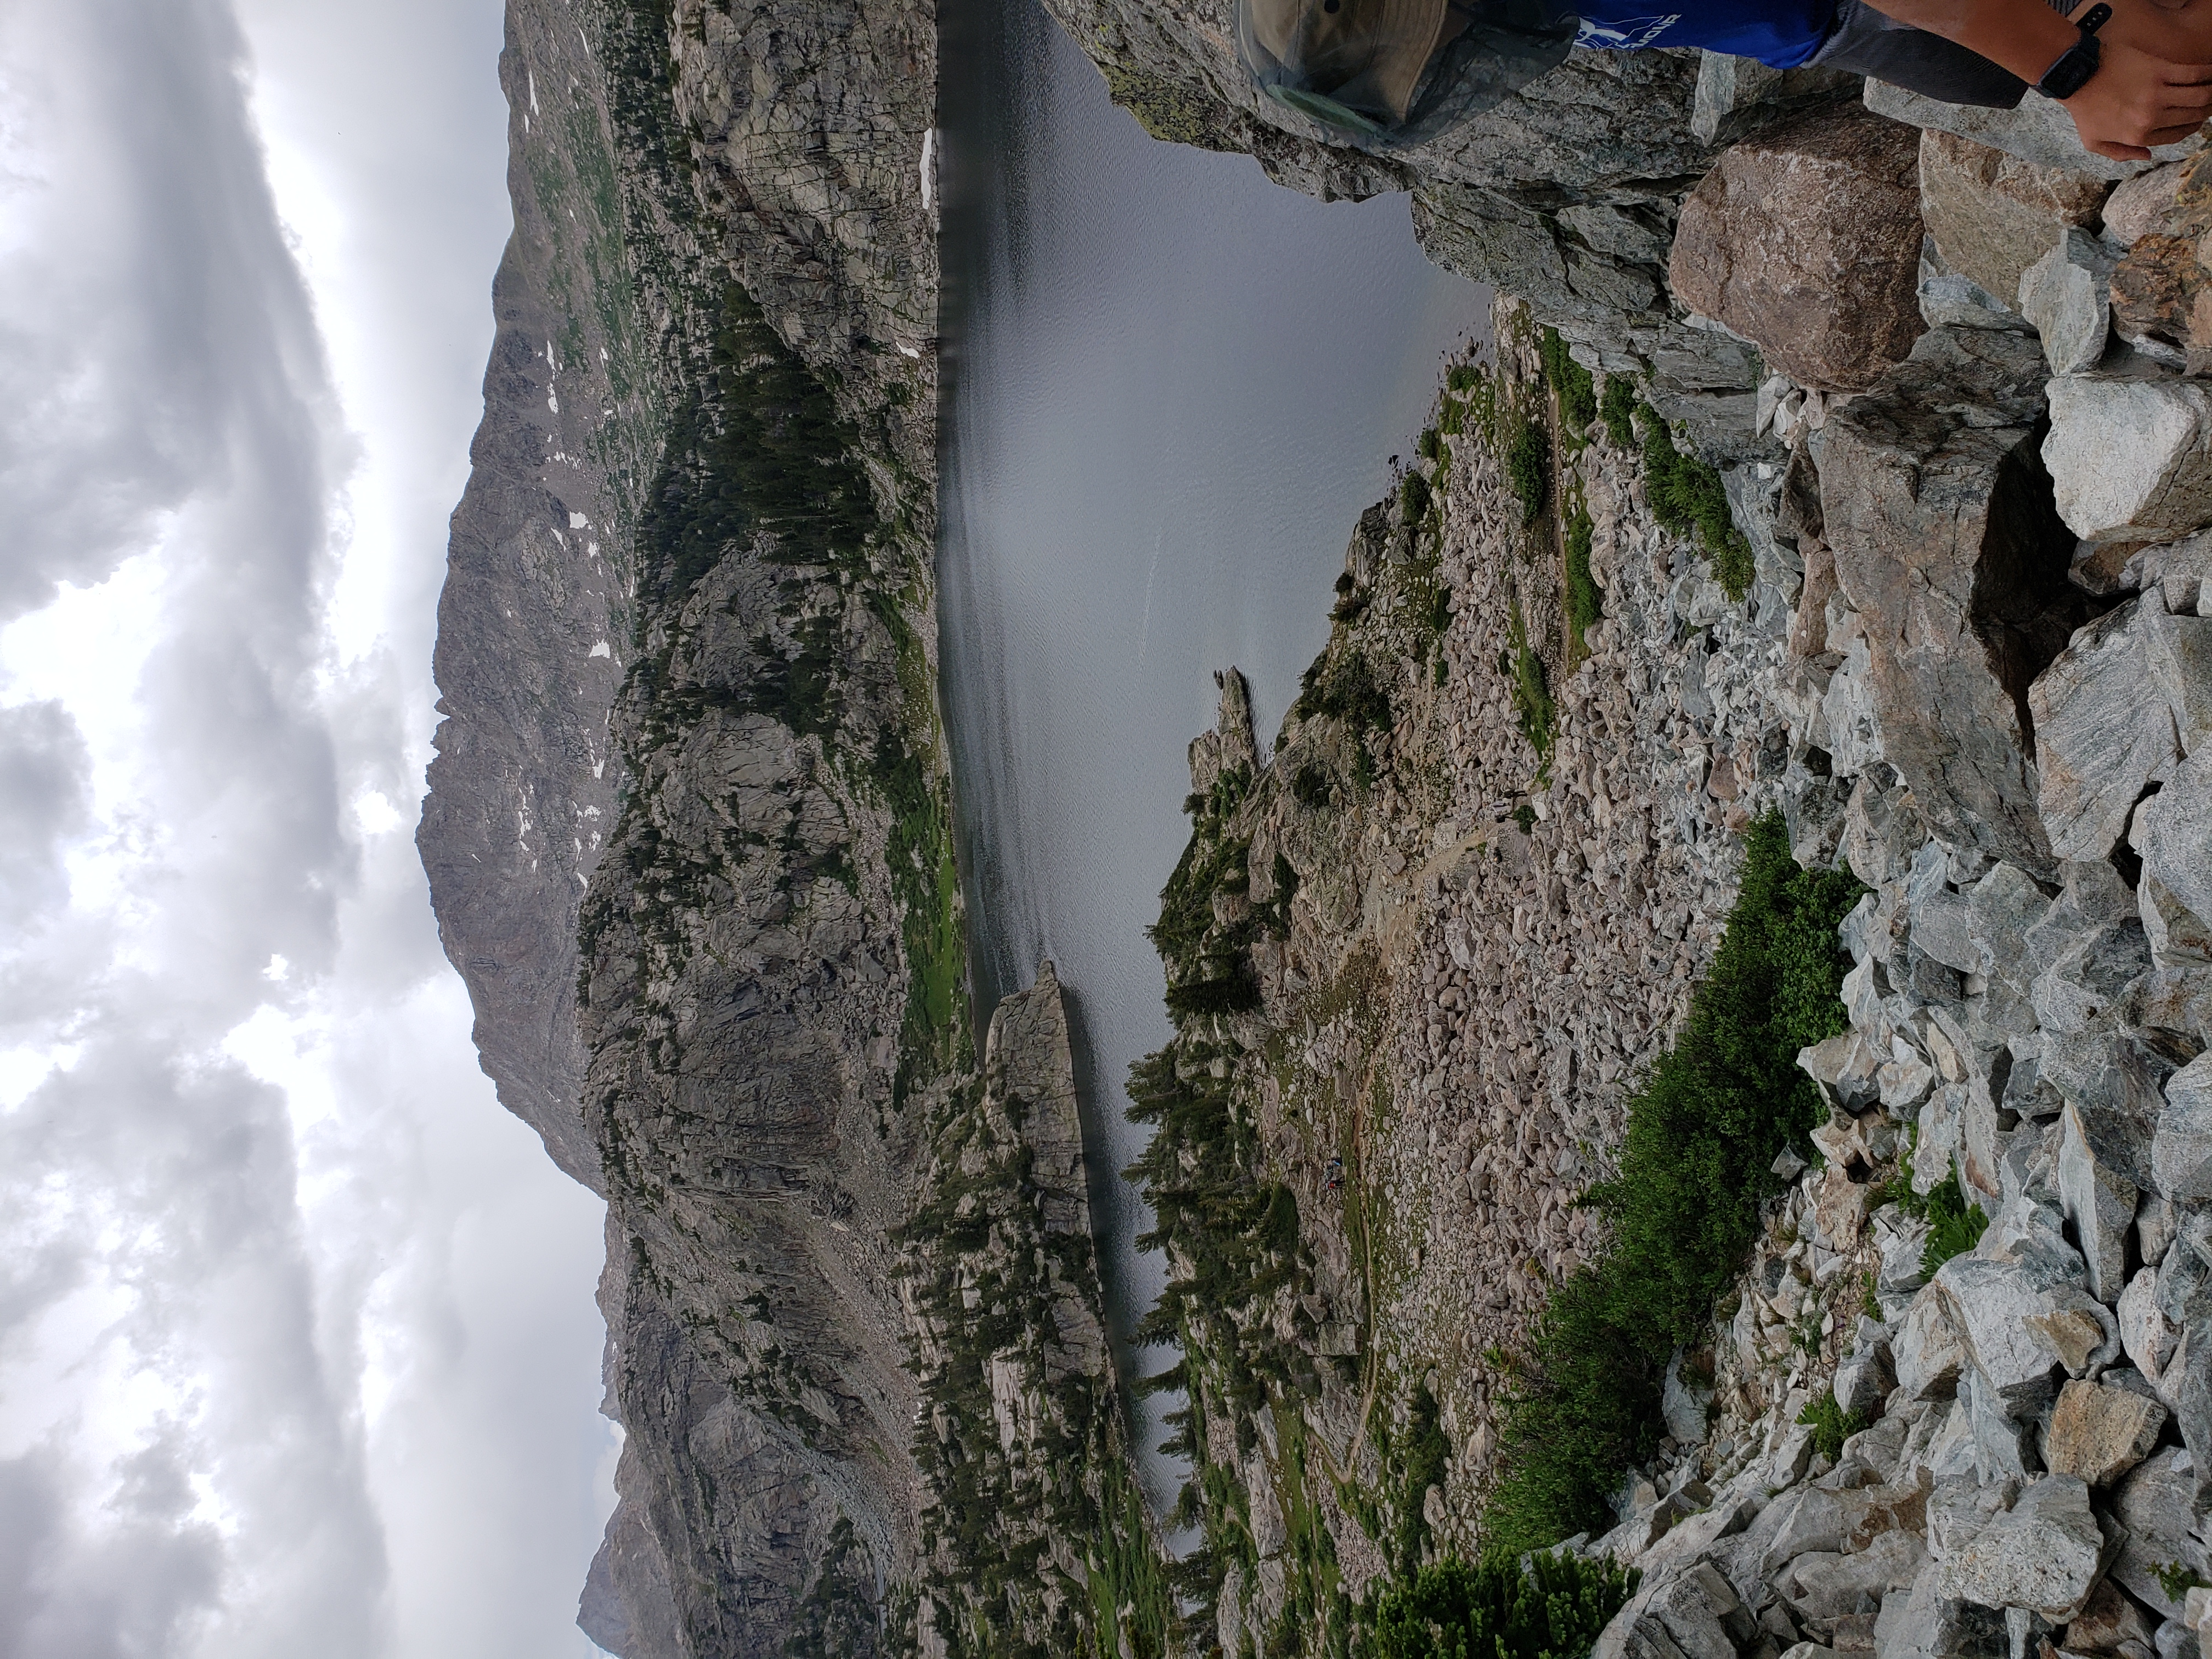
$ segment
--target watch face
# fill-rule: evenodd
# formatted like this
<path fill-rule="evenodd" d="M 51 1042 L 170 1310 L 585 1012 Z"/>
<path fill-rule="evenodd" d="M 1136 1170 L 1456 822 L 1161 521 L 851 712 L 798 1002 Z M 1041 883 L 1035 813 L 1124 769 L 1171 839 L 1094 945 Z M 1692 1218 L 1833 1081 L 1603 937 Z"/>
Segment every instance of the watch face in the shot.
<path fill-rule="evenodd" d="M 2080 90 L 2099 67 L 2100 55 L 2094 39 L 2084 39 L 2054 64 L 2039 85 L 2039 90 L 2054 100 L 2063 100 Z"/>

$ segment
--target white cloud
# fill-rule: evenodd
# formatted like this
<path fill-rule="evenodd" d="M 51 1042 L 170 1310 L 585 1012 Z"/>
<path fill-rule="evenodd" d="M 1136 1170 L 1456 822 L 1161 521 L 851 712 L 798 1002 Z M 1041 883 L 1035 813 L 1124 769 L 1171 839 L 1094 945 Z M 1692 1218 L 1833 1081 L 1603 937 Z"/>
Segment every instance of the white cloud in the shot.
<path fill-rule="evenodd" d="M 433 718 L 427 666 L 446 516 L 459 490 L 489 330 L 489 281 L 505 228 L 496 0 L 411 0 L 342 13 L 300 1 L 82 0 L 0 13 L 0 487 L 11 505 L 0 626 L 0 1652 L 79 1659 L 110 1655 L 504 1656 L 591 1651 L 569 1620 L 607 1498 L 592 1291 L 600 1211 L 495 1104 L 469 1047 L 466 999 L 443 965 L 408 836 Z"/>

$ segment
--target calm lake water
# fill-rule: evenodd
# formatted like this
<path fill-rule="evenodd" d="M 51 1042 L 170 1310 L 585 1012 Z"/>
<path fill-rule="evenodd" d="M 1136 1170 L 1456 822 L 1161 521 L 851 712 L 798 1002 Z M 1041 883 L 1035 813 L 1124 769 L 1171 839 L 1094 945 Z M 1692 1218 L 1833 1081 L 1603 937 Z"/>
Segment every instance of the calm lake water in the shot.
<path fill-rule="evenodd" d="M 1215 718 L 1215 671 L 1236 665 L 1249 677 L 1264 744 L 1326 635 L 1332 586 L 1358 514 L 1389 488 L 1389 458 L 1410 453 L 1447 352 L 1486 325 L 1486 293 L 1427 264 L 1414 245 L 1404 198 L 1325 205 L 1268 183 L 1255 161 L 1156 143 L 1109 99 L 1098 73 L 1032 0 L 953 0 L 943 8 L 941 176 L 946 290 L 939 623 L 980 1008 L 1030 982 L 1040 958 L 1052 958 L 1072 999 L 1109 1315 L 1125 1375 L 1158 1368 L 1172 1356 L 1130 1354 L 1125 1335 L 1164 1283 L 1162 1259 L 1134 1247 L 1152 1218 L 1121 1171 L 1141 1150 L 1147 1131 L 1125 1119 L 1127 1066 L 1168 1039 L 1162 970 L 1142 932 L 1185 842 L 1186 744 Z M 1147 1488 L 1156 1505 L 1170 1501 L 1181 1472 L 1158 1453 L 1159 1400 L 1139 1426 Z"/>

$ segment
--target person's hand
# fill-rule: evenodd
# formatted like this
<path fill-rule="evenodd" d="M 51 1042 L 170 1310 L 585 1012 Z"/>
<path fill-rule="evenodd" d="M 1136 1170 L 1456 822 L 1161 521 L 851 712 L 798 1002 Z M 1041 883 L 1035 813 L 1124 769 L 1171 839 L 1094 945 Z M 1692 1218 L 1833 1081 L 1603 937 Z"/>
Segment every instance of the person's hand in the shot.
<path fill-rule="evenodd" d="M 2102 42 L 2100 63 L 2095 73 L 2063 106 L 2073 117 L 2082 143 L 2092 152 L 2113 160 L 2147 160 L 2152 147 L 2178 143 L 2195 133 L 2212 113 L 2212 65 L 2176 64 L 2109 37 Z"/>

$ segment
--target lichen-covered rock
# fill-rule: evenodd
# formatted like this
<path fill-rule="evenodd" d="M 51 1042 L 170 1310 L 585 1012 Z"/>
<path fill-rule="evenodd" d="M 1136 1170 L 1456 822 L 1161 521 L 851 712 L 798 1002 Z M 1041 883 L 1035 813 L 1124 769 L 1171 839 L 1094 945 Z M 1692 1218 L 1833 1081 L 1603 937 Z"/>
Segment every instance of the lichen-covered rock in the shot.
<path fill-rule="evenodd" d="M 2025 1607 L 2056 1625 L 2073 1619 L 2087 1601 L 2108 1559 L 2107 1543 L 2090 1506 L 2087 1485 L 2076 1476 L 2053 1474 L 2027 1486 L 2009 1510 L 1994 1517 L 1944 1565 L 1948 1583 L 1955 1593 L 1985 1607 Z"/>
<path fill-rule="evenodd" d="M 2172 210 L 2187 165 L 2185 161 L 2163 164 L 2117 184 L 2101 211 L 2106 240 L 2124 249 L 2130 246 L 2142 236 L 2162 229 Z"/>
<path fill-rule="evenodd" d="M 2063 860 L 2098 860 L 2109 857 L 2127 831 L 2130 817 L 2150 780 L 2179 757 L 2172 709 L 2153 677 L 2148 635 L 2152 618 L 2163 616 L 2162 601 L 2155 594 L 2125 605 L 2085 626 L 2029 690 L 2037 736 L 2039 810 L 2052 852 Z"/>
<path fill-rule="evenodd" d="M 2163 968 L 2185 969 L 2196 963 L 2212 962 L 2212 754 L 2198 752 L 2175 767 L 2163 787 L 2136 809 L 2130 843 L 2144 860 L 2138 891 L 2139 909 L 2154 957 Z"/>
<path fill-rule="evenodd" d="M 1922 217 L 1945 265 L 2009 306 L 2020 292 L 2023 275 L 2060 243 L 2067 228 L 2094 226 L 2112 183 L 2093 174 L 2034 163 L 1957 135 L 1933 128 L 1923 131 L 1918 156 Z"/>
<path fill-rule="evenodd" d="M 2154 151 L 2149 161 L 2116 161 L 2093 154 L 2083 146 L 2073 120 L 2062 104 L 2038 97 L 2026 97 L 2011 110 L 1951 104 L 1870 78 L 1863 84 L 1866 106 L 1899 122 L 1954 134 L 2036 165 L 2113 180 L 2125 179 L 2202 150 L 2204 142 L 2201 136 Z"/>
<path fill-rule="evenodd" d="M 2100 1581 L 2084 1606 L 2066 1627 L 2063 1638 L 2067 1652 L 2114 1655 L 2122 1659 L 2154 1659 L 2152 1620 L 2108 1577 Z"/>
<path fill-rule="evenodd" d="M 2144 221 L 2159 216 L 2136 235 L 2112 277 L 2114 323 L 2124 337 L 2155 343 L 2180 353 L 2191 374 L 2201 374 L 2212 368 L 2212 271 L 2206 269 L 2206 236 L 2212 232 L 2212 172 L 2201 155 L 2184 163 L 2172 177 L 2172 189 L 2148 192 L 2137 212 Z"/>
<path fill-rule="evenodd" d="M 1682 302 L 1757 343 L 1767 362 L 1805 386 L 1847 390 L 1863 389 L 1906 354 L 1924 327 L 1917 301 L 1922 224 L 1915 171 L 1918 137 L 1912 129 L 1847 107 L 1803 118 L 1731 148 L 1684 205 L 1668 261 L 1669 284 Z"/>
<path fill-rule="evenodd" d="M 2141 1395 L 2076 1379 L 2063 1385 L 2045 1432 L 2045 1461 L 2051 1474 L 2077 1475 L 2093 1487 L 2106 1486 L 2135 1468 L 2154 1448 L 2168 1414 L 2162 1405 Z"/>
<path fill-rule="evenodd" d="M 1914 1302 L 1893 1347 L 1899 1386 L 1917 1399 L 1949 1398 L 1955 1391 L 1958 1378 L 1969 1357 L 1964 1334 L 1951 1302 L 1923 1291 Z"/>
<path fill-rule="evenodd" d="M 2189 1452 L 2171 1446 L 2152 1453 L 2120 1482 L 2113 1496 L 2113 1516 L 2129 1534 L 2111 1575 L 2133 1595 L 2169 1620 L 2181 1615 L 2183 1598 L 2168 1589 L 2177 1578 L 2160 1576 L 2178 1568 L 2184 1573 L 2212 1578 L 2212 1552 L 2197 1529 L 2192 1502 L 2197 1481 Z"/>
<path fill-rule="evenodd" d="M 2092 544 L 2164 540 L 2197 529 L 2212 517 L 2212 391 L 2192 381 L 2099 372 L 2066 376 L 2051 383 L 2051 432 L 2042 448 L 2061 515 L 2075 535 Z"/>
<path fill-rule="evenodd" d="M 1983 331 L 1940 331 L 1922 337 L 1908 359 L 1831 417 L 1815 438 L 1823 512 L 1841 589 L 1864 621 L 1885 760 L 1904 776 L 1922 813 L 1947 839 L 2047 876 L 2056 864 L 2039 811 L 2027 689 L 2080 621 L 2081 599 L 2065 580 L 2074 541 L 2052 510 L 2034 436 L 2045 375 L 2035 343 L 2015 335 Z"/>
<path fill-rule="evenodd" d="M 2151 1152 L 2154 1182 L 2162 1195 L 2173 1201 L 2197 1202 L 2212 1201 L 2212 1054 L 2201 1055 L 2166 1080 L 2166 1109 L 2158 1120 Z"/>
<path fill-rule="evenodd" d="M 1875 1630 L 1875 1659 L 1998 1659 L 2008 1649 L 2002 1617 L 1948 1591 L 1942 1562 L 1932 1559 L 1920 1570 L 1909 1590 L 1884 1596 Z"/>
<path fill-rule="evenodd" d="M 2089 1288 L 2101 1301 L 2116 1302 L 2124 1288 L 2129 1235 L 2134 1223 L 2139 1194 L 2136 1186 L 2124 1176 L 2100 1164 L 2089 1146 L 2078 1110 L 2070 1108 L 2062 1115 L 2063 1136 L 2056 1174 L 2059 1196 L 2085 1259 Z"/>
<path fill-rule="evenodd" d="M 2142 626 L 2151 680 L 2172 712 L 2181 753 L 2192 756 L 2212 745 L 2212 617 L 2173 613 L 2162 583 L 2144 593 Z"/>

